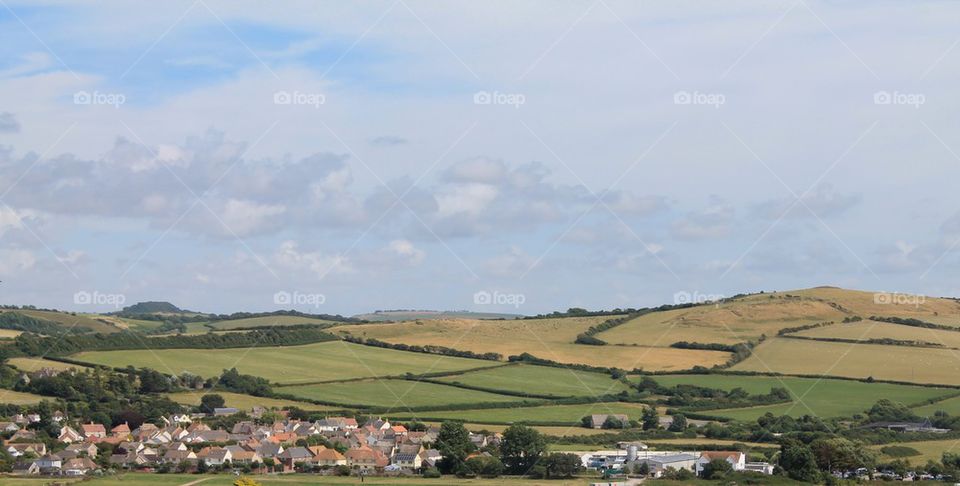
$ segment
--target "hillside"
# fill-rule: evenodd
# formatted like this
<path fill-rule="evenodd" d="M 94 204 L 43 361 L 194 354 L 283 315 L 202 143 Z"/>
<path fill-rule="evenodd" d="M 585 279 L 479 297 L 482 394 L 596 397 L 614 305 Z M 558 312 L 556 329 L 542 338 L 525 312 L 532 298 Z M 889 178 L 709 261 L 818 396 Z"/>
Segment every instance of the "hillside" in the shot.
<path fill-rule="evenodd" d="M 0 324 L 3 328 L 34 332 L 44 334 L 54 334 L 60 332 L 79 332 L 88 331 L 106 333 L 118 332 L 120 329 L 109 322 L 102 321 L 96 316 L 69 313 L 50 310 L 24 309 L 0 309 L 0 314 L 10 314 Z M 28 322 L 32 319 L 39 321 L 39 325 L 25 328 L 13 323 L 17 320 L 15 316 L 24 316 Z"/>
<path fill-rule="evenodd" d="M 123 308 L 121 312 L 123 314 L 142 314 L 165 313 L 180 313 L 187 312 L 168 302 L 156 301 L 148 301 L 146 302 L 142 302 Z"/>
<path fill-rule="evenodd" d="M 481 320 L 502 319 L 515 319 L 523 316 L 517 314 L 495 313 L 489 313 L 465 311 L 445 311 L 423 310 L 379 310 L 371 313 L 361 314 L 353 316 L 356 319 L 375 322 L 392 321 L 428 320 L 437 319 L 477 319 Z"/>

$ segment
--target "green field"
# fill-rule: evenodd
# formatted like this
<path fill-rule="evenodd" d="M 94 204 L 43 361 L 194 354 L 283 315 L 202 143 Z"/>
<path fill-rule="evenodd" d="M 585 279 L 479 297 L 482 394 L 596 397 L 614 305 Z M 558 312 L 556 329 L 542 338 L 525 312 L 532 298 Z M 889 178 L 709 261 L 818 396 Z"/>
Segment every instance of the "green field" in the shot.
<path fill-rule="evenodd" d="M 913 411 L 920 416 L 933 416 L 938 411 L 943 411 L 952 416 L 960 415 L 960 397 L 955 397 L 934 403 L 913 408 Z"/>
<path fill-rule="evenodd" d="M 551 367 L 523 365 L 511 365 L 438 378 L 440 381 L 461 383 L 466 385 L 496 390 L 502 390 L 560 397 L 569 396 L 597 396 L 607 394 L 615 394 L 627 389 L 625 385 L 604 374 L 571 370 Z"/>
<path fill-rule="evenodd" d="M 728 390 L 739 387 L 751 394 L 768 393 L 772 387 L 785 387 L 795 399 L 802 397 L 802 402 L 723 410 L 714 410 L 703 412 L 710 415 L 728 417 L 738 420 L 752 421 L 768 412 L 778 415 L 786 414 L 791 416 L 814 415 L 822 417 L 840 417 L 861 413 L 880 399 L 885 398 L 908 405 L 917 404 L 929 399 L 956 394 L 959 390 L 881 383 L 866 383 L 848 380 L 822 379 L 785 377 L 722 375 L 677 375 L 655 376 L 656 381 L 666 386 L 686 384 Z"/>
<path fill-rule="evenodd" d="M 333 324 L 334 322 L 314 318 L 282 315 L 276 316 L 267 316 L 230 320 L 216 321 L 205 323 L 208 326 L 218 330 L 228 330 L 241 328 L 245 328 L 269 326 L 289 326 L 305 324 Z"/>
<path fill-rule="evenodd" d="M 520 402 L 521 398 L 430 383 L 405 380 L 365 380 L 359 381 L 293 386 L 277 388 L 277 392 L 290 394 L 299 397 L 348 405 L 361 405 L 379 407 L 389 407 L 403 410 L 408 407 L 436 405 Z"/>
<path fill-rule="evenodd" d="M 61 312 L 34 310 L 22 310 L 2 309 L 0 312 L 14 312 L 38 319 L 52 322 L 66 329 L 75 328 L 81 328 L 85 327 L 97 332 L 107 333 L 118 332 L 119 328 L 84 315 L 75 315 Z"/>
<path fill-rule="evenodd" d="M 481 409 L 451 411 L 419 412 L 415 416 L 422 417 L 426 420 L 433 419 L 457 419 L 477 423 L 493 423 L 506 424 L 520 422 L 561 422 L 579 425 L 581 418 L 591 414 L 602 414 L 619 413 L 626 414 L 632 419 L 639 419 L 644 406 L 640 404 L 617 402 L 569 405 L 548 405 L 533 407 Z M 412 417 L 410 413 L 397 413 L 397 417 Z"/>
<path fill-rule="evenodd" d="M 198 390 L 193 392 L 184 392 L 172 393 L 166 394 L 170 399 L 178 403 L 193 406 L 199 406 L 201 398 L 204 394 L 214 393 L 222 396 L 225 400 L 225 406 L 247 411 L 251 410 L 254 406 L 261 406 L 267 408 L 276 408 L 281 409 L 288 406 L 294 406 L 304 410 L 317 411 L 337 410 L 337 408 L 305 402 L 261 397 L 229 392 L 217 391 Z"/>
<path fill-rule="evenodd" d="M 956 350 L 918 347 L 841 343 L 779 338 L 771 338 L 755 348 L 751 357 L 735 365 L 732 370 L 775 372 L 790 374 L 822 375 L 861 378 L 873 377 L 877 379 L 932 384 L 960 385 L 960 361 Z"/>
<path fill-rule="evenodd" d="M 953 439 L 944 440 L 907 442 L 870 446 L 870 448 L 879 452 L 882 447 L 887 446 L 904 446 L 912 448 L 920 452 L 920 455 L 906 457 L 902 458 L 913 464 L 918 465 L 925 464 L 928 460 L 941 461 L 944 452 L 956 453 L 960 452 L 960 441 Z M 884 454 L 880 454 L 880 459 L 887 461 L 895 459 Z"/>
<path fill-rule="evenodd" d="M 71 357 L 81 361 L 115 367 L 133 366 L 150 368 L 169 374 L 188 372 L 204 377 L 218 376 L 223 370 L 235 367 L 242 373 L 260 376 L 277 383 L 303 383 L 344 379 L 377 377 L 415 373 L 454 371 L 495 365 L 494 362 L 378 348 L 337 341 L 298 346 L 225 349 L 193 349 L 133 350 L 82 352 Z"/>
<path fill-rule="evenodd" d="M 82 484 L 86 486 L 179 486 L 189 484 L 196 484 L 206 486 L 232 486 L 237 477 L 231 474 L 209 475 L 199 475 L 138 473 L 125 473 L 107 477 L 94 477 L 83 480 L 66 478 L 25 478 L 0 476 L 0 484 L 7 486 L 45 486 L 52 481 L 62 484 Z M 425 479 L 417 476 L 409 477 L 381 477 L 369 476 L 363 478 L 363 484 L 386 486 L 495 486 L 499 485 L 516 486 L 536 486 L 540 485 L 563 486 L 582 486 L 590 482 L 585 478 L 566 480 L 535 480 L 503 477 L 492 479 L 461 479 L 451 476 L 434 479 Z M 279 476 L 269 475 L 258 475 L 250 476 L 264 486 L 305 486 L 328 485 L 349 485 L 362 484 L 356 476 L 344 477 L 292 474 Z"/>

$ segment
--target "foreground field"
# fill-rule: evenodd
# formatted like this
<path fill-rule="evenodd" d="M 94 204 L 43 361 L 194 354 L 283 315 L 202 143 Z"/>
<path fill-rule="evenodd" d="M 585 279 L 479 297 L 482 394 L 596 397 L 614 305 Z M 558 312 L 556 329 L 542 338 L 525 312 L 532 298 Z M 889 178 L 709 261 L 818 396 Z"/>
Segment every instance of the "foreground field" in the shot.
<path fill-rule="evenodd" d="M 605 367 L 618 367 L 626 369 L 641 368 L 648 370 L 681 370 L 699 366 L 711 366 L 724 363 L 729 357 L 729 352 L 686 350 L 665 347 L 627 346 L 607 346 L 602 349 L 590 346 L 574 344 L 576 336 L 591 326 L 606 321 L 611 317 L 586 317 L 578 318 L 536 319 L 501 321 L 453 319 L 382 324 L 339 326 L 331 330 L 365 338 L 374 338 L 388 342 L 415 345 L 437 345 L 481 353 L 496 352 L 506 357 L 526 353 L 542 358 L 564 363 L 577 363 Z"/>
<path fill-rule="evenodd" d="M 733 409 L 707 411 L 709 415 L 728 417 L 738 420 L 751 421 L 768 412 L 778 415 L 789 415 L 797 417 L 804 415 L 814 415 L 822 417 L 841 417 L 861 413 L 883 398 L 908 405 L 914 405 L 930 399 L 955 395 L 960 391 L 955 389 L 937 388 L 881 383 L 866 383 L 847 380 L 841 380 L 783 377 L 720 375 L 670 375 L 655 377 L 656 381 L 666 386 L 684 384 L 729 390 L 739 387 L 751 394 L 767 393 L 774 387 L 786 388 L 795 399 L 792 403 Z"/>
<path fill-rule="evenodd" d="M 56 479 L 57 484 L 82 484 L 86 486 L 181 486 L 189 484 L 201 484 L 205 486 L 232 486 L 237 477 L 229 474 L 211 475 L 158 474 L 144 473 L 127 473 L 111 477 L 91 478 L 86 480 Z M 451 476 L 441 478 L 427 479 L 416 477 L 406 478 L 364 477 L 362 484 L 390 486 L 492 486 L 500 485 L 537 486 L 545 485 L 558 486 L 581 486 L 590 483 L 589 479 L 553 480 L 535 480 L 503 477 L 494 479 L 461 479 Z M 296 474 L 296 475 L 273 476 L 258 475 L 252 477 L 264 486 L 352 485 L 361 483 L 357 477 L 340 477 Z M 0 484 L 7 486 L 45 486 L 51 482 L 51 478 L 36 478 L 32 479 L 0 476 Z"/>
<path fill-rule="evenodd" d="M 405 380 L 379 380 L 372 380 L 293 386 L 278 388 L 279 392 L 291 394 L 299 397 L 342 404 L 369 407 L 388 407 L 398 410 L 405 410 L 409 407 L 428 406 L 432 405 L 443 406 L 456 404 L 463 405 L 468 404 L 518 402 L 521 398 L 430 383 Z"/>
<path fill-rule="evenodd" d="M 354 378 L 366 378 L 402 374 L 462 370 L 494 365 L 494 362 L 390 350 L 348 343 L 341 341 L 334 341 L 301 346 L 230 349 L 168 349 L 156 352 L 137 350 L 85 352 L 71 356 L 80 361 L 116 367 L 134 366 L 152 368 L 165 373 L 178 374 L 188 372 L 205 377 L 216 376 L 224 370 L 235 367 L 242 373 L 260 376 L 278 383 L 301 383 Z"/>
<path fill-rule="evenodd" d="M 504 390 L 538 395 L 559 396 L 595 396 L 618 393 L 627 389 L 625 385 L 603 374 L 540 366 L 512 365 L 487 369 L 439 378 L 437 380 L 453 383 L 461 383 L 466 385 L 496 390 Z"/>
<path fill-rule="evenodd" d="M 225 400 L 225 406 L 232 407 L 245 411 L 249 411 L 256 406 L 261 406 L 267 408 L 275 408 L 282 409 L 283 407 L 292 406 L 305 410 L 312 411 L 332 411 L 338 408 L 305 402 L 268 398 L 221 391 L 197 391 L 195 392 L 182 392 L 166 394 L 170 399 L 178 403 L 191 406 L 199 406 L 201 398 L 204 394 L 211 393 L 215 393 L 221 395 Z"/>
<path fill-rule="evenodd" d="M 416 414 L 404 413 L 397 413 L 398 418 L 420 416 L 427 420 L 436 419 L 440 420 L 451 419 L 457 419 L 475 423 L 483 423 L 506 424 L 522 422 L 541 423 L 549 422 L 575 424 L 579 424 L 582 417 L 592 414 L 606 414 L 615 413 L 628 415 L 632 419 L 639 419 L 644 408 L 642 404 L 615 402 L 603 403 L 568 405 L 547 405 L 535 407 L 484 409 L 446 411 L 420 412 Z"/>
<path fill-rule="evenodd" d="M 960 385 L 960 362 L 956 350 L 944 349 L 825 342 L 780 338 L 768 340 L 756 348 L 751 357 L 734 366 L 733 370 L 772 372 L 791 374 L 826 375 L 862 378 L 872 377 L 878 379 L 918 383 Z"/>

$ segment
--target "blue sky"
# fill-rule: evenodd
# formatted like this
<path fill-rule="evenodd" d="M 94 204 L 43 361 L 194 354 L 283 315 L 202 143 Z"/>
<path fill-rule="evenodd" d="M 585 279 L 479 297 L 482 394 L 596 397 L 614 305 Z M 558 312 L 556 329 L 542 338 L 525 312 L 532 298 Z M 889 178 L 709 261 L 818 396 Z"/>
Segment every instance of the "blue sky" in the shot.
<path fill-rule="evenodd" d="M 125 301 L 168 300 L 190 309 L 221 312 L 281 309 L 275 294 L 322 295 L 323 304 L 292 303 L 301 310 L 348 314 L 386 308 L 421 308 L 533 313 L 578 306 L 595 309 L 672 303 L 675 294 L 721 295 L 822 285 L 955 296 L 960 232 L 956 179 L 960 166 L 956 112 L 960 49 L 951 20 L 959 6 L 938 2 L 906 5 L 871 2 L 676 2 L 653 4 L 605 0 L 495 4 L 464 2 L 285 3 L 283 7 L 207 0 L 153 4 L 7 1 L 0 11 L 0 292 L 3 302 L 92 311 L 111 307 L 78 303 L 77 292 L 124 296 Z M 523 296 L 523 305 L 477 303 L 476 292 Z"/>

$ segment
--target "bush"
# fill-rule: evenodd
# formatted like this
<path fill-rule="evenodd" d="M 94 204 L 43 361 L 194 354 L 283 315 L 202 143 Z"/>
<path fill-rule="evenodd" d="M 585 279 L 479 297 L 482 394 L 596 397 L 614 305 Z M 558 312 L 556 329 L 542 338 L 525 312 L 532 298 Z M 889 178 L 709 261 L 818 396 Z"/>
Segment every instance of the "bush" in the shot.
<path fill-rule="evenodd" d="M 423 470 L 422 476 L 425 478 L 440 478 L 441 474 L 439 470 L 435 467 L 430 467 Z"/>

